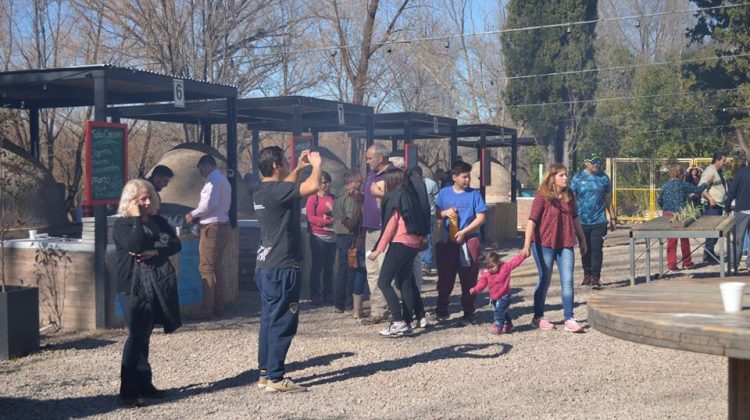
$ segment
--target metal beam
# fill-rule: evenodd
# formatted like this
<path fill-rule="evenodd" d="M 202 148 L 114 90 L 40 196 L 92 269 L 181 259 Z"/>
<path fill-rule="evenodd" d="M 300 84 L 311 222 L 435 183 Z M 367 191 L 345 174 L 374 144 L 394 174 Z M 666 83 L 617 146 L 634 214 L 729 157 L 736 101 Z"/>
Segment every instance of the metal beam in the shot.
<path fill-rule="evenodd" d="M 227 169 L 227 175 L 231 188 L 231 200 L 229 216 L 230 224 L 233 228 L 237 226 L 237 134 L 236 97 L 228 97 L 226 100 L 227 120 L 226 125 L 227 139 L 226 143 Z"/>
<path fill-rule="evenodd" d="M 40 151 L 39 112 L 39 108 L 30 108 L 29 111 L 29 118 L 30 140 L 31 154 L 36 160 L 40 160 Z M 48 144 L 48 148 L 50 147 Z"/>
<path fill-rule="evenodd" d="M 252 173 L 258 180 L 260 175 L 259 166 L 260 139 L 259 130 L 252 130 Z"/>
<path fill-rule="evenodd" d="M 208 146 L 211 146 L 212 131 L 212 127 L 210 123 L 202 123 L 201 125 L 202 137 L 202 143 Z M 227 122 L 229 119 L 229 113 L 227 116 Z"/>
<path fill-rule="evenodd" d="M 515 203 L 517 200 L 517 163 L 518 141 L 517 134 L 513 133 L 511 141 L 511 202 Z"/>
<path fill-rule="evenodd" d="M 451 125 L 450 134 L 450 164 L 451 166 L 457 162 L 458 158 L 458 147 L 457 126 L 457 122 L 455 119 Z"/>
<path fill-rule="evenodd" d="M 95 230 L 94 258 L 95 272 L 94 290 L 95 298 L 95 322 L 96 328 L 106 328 L 107 324 L 106 310 L 107 294 L 106 296 L 107 284 L 107 275 L 105 261 L 107 244 L 108 240 L 106 206 L 100 205 L 94 206 Z M 106 87 L 107 83 L 106 72 L 102 71 L 94 76 L 94 119 L 97 121 L 107 121 L 107 101 L 108 100 Z"/>

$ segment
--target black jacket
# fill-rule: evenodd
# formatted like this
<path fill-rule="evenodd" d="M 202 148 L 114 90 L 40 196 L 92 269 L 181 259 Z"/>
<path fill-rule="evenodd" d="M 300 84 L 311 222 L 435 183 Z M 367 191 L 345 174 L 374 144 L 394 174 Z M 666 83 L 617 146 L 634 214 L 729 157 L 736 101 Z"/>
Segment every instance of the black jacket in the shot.
<path fill-rule="evenodd" d="M 725 201 L 727 210 L 734 199 L 735 201 L 734 211 L 745 211 L 750 210 L 750 167 L 746 166 L 737 173 L 730 184 Z"/>
<path fill-rule="evenodd" d="M 123 310 L 137 311 L 146 302 L 151 303 L 152 309 L 160 308 L 154 311 L 154 324 L 162 324 L 166 333 L 172 332 L 181 326 L 177 276 L 169 257 L 181 251 L 181 244 L 174 230 L 162 216 L 154 215 L 145 225 L 140 218 L 124 217 L 116 220 L 113 229 L 113 237 L 116 248 L 115 259 L 118 292 L 130 294 L 131 308 L 123 308 Z M 158 254 L 150 259 L 140 262 L 129 253 L 139 254 L 147 250 L 156 250 Z"/>

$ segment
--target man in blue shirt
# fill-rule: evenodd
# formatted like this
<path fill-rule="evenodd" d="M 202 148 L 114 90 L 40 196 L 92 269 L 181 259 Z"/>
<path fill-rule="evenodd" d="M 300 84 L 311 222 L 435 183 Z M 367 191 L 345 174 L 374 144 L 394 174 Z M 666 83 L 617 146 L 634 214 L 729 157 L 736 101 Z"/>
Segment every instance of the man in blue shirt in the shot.
<path fill-rule="evenodd" d="M 570 188 L 576 195 L 578 214 L 589 247 L 586 253 L 582 257 L 582 262 L 584 269 L 584 279 L 581 285 L 590 285 L 597 289 L 601 287 L 600 278 L 603 256 L 603 245 L 607 232 L 607 222 L 606 211 L 610 213 L 609 227 L 614 232 L 617 219 L 611 201 L 611 183 L 609 177 L 601 171 L 603 161 L 601 157 L 591 152 L 586 152 L 584 158 L 585 168 L 573 177 Z"/>

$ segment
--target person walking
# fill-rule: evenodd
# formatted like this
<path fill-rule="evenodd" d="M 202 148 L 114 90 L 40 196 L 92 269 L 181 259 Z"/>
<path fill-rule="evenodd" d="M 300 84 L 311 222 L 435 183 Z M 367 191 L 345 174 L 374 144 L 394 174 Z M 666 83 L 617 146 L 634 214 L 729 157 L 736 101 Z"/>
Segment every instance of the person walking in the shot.
<path fill-rule="evenodd" d="M 682 168 L 678 165 L 672 165 L 669 170 L 670 179 L 662 187 L 657 202 L 661 208 L 664 216 L 670 217 L 675 213 L 679 213 L 686 205 L 689 196 L 693 194 L 700 194 L 709 186 L 705 184 L 695 185 L 681 180 L 682 178 Z M 678 271 L 681 269 L 677 265 L 676 255 L 677 241 L 676 237 L 667 239 L 667 268 L 672 271 Z M 691 258 L 691 248 L 689 238 L 680 238 L 682 258 L 682 263 L 683 269 L 691 269 L 694 265 Z"/>
<path fill-rule="evenodd" d="M 608 228 L 615 231 L 617 218 L 612 203 L 610 178 L 602 170 L 603 159 L 598 155 L 591 152 L 586 152 L 584 158 L 585 168 L 575 175 L 571 182 L 570 189 L 575 195 L 579 219 L 588 245 L 588 251 L 582 255 L 582 263 L 584 271 L 584 277 L 582 285 L 597 288 L 601 287 L 600 279 L 603 260 L 603 247 Z M 606 214 L 608 210 L 610 218 L 608 223 Z"/>
<path fill-rule="evenodd" d="M 551 279 L 553 266 L 557 264 L 562 290 L 562 299 L 565 331 L 578 333 L 584 330 L 573 316 L 574 294 L 573 280 L 574 268 L 574 248 L 578 237 L 581 254 L 585 255 L 588 250 L 585 236 L 578 216 L 575 198 L 568 188 L 567 168 L 560 164 L 551 164 L 547 169 L 533 202 L 525 232 L 524 253 L 533 255 L 538 271 L 538 279 L 534 294 L 534 316 L 531 324 L 543 330 L 552 330 L 556 327 L 544 317 L 545 303 Z"/>
<path fill-rule="evenodd" d="M 258 352 L 259 380 L 257 386 L 271 392 L 304 392 L 306 388 L 285 377 L 285 359 L 298 327 L 300 291 L 300 265 L 302 258 L 300 243 L 302 235 L 300 225 L 300 200 L 317 193 L 321 186 L 321 158 L 318 152 L 302 151 L 297 167 L 292 171 L 282 149 L 275 145 L 261 150 L 259 154 L 259 165 L 262 178 L 254 195 L 254 206 L 260 226 L 260 244 L 257 253 L 255 280 L 260 292 L 261 306 Z M 312 167 L 310 175 L 304 182 L 298 183 L 300 172 L 308 167 Z"/>
<path fill-rule="evenodd" d="M 513 326 L 512 319 L 509 313 L 509 309 L 512 298 L 509 285 L 511 272 L 523 262 L 529 256 L 523 252 L 521 252 L 508 262 L 503 262 L 499 254 L 494 251 L 490 251 L 484 256 L 485 269 L 481 272 L 477 283 L 474 287 L 470 289 L 470 293 L 474 295 L 482 292 L 485 288 L 489 288 L 490 302 L 493 308 L 494 320 L 494 324 L 489 333 L 496 335 L 509 334 L 512 332 Z"/>
<path fill-rule="evenodd" d="M 118 208 L 119 218 L 115 221 L 112 233 L 115 249 L 116 297 L 123 311 L 128 331 L 128 336 L 124 345 L 121 364 L 119 397 L 125 405 L 139 405 L 149 398 L 162 398 L 165 394 L 153 385 L 151 365 L 149 361 L 150 338 L 155 323 L 162 324 L 165 333 L 172 333 L 182 325 L 180 313 L 176 272 L 169 258 L 181 251 L 181 243 L 174 230 L 165 219 L 158 214 L 160 203 L 153 185 L 145 180 L 133 179 L 124 186 Z"/>
<path fill-rule="evenodd" d="M 738 255 L 734 258 L 735 270 L 739 267 L 740 260 L 745 250 L 744 246 L 750 225 L 750 166 L 746 163 L 742 169 L 735 176 L 730 184 L 726 200 L 726 209 L 734 200 L 734 211 L 736 235 L 735 236 L 735 249 Z M 749 261 L 746 258 L 745 267 L 747 270 L 750 266 Z"/>
<path fill-rule="evenodd" d="M 708 204 L 704 207 L 703 215 L 720 215 L 724 214 L 724 209 L 727 187 L 726 179 L 724 178 L 723 169 L 726 162 L 726 154 L 720 151 L 713 154 L 712 159 L 712 163 L 706 167 L 701 176 L 700 183 L 709 185 L 709 189 L 701 193 Z M 705 242 L 703 258 L 705 264 L 718 264 L 719 260 L 714 251 L 715 245 L 719 241 L 715 238 L 707 238 Z"/>
<path fill-rule="evenodd" d="M 363 182 L 362 174 L 357 169 L 350 169 L 344 176 L 345 193 L 335 199 L 333 214 L 334 223 L 333 227 L 336 234 L 338 256 L 338 266 L 337 275 L 334 287 L 334 303 L 336 312 L 342 313 L 347 310 L 352 310 L 354 319 L 362 318 L 362 298 L 366 273 L 362 273 L 364 269 L 364 240 L 361 230 L 361 213 L 363 197 L 361 190 Z M 360 255 L 362 260 L 362 266 L 360 266 Z"/>
<path fill-rule="evenodd" d="M 333 226 L 334 222 L 333 212 L 334 204 L 334 197 L 329 191 L 332 177 L 326 172 L 322 172 L 321 190 L 307 198 L 306 207 L 306 215 L 309 231 L 309 242 L 311 253 L 310 289 L 312 305 L 327 304 L 333 304 L 333 266 L 336 254 L 336 237 Z"/>
<path fill-rule="evenodd" d="M 185 215 L 185 221 L 190 224 L 197 221 L 200 225 L 199 256 L 199 271 L 201 275 L 203 286 L 203 297 L 201 309 L 190 318 L 204 320 L 223 315 L 226 283 L 226 279 L 219 277 L 219 269 L 222 257 L 230 233 L 229 218 L 229 211 L 231 203 L 231 187 L 228 180 L 217 167 L 215 159 L 210 155 L 206 154 L 199 159 L 197 167 L 202 176 L 207 179 L 201 192 L 199 206 Z"/>
<path fill-rule="evenodd" d="M 461 303 L 463 311 L 462 323 L 475 324 L 474 312 L 476 296 L 471 294 L 470 290 L 476 283 L 479 269 L 480 235 L 479 229 L 485 221 L 487 208 L 480 192 L 470 187 L 472 165 L 459 160 L 451 168 L 452 185 L 441 189 L 436 199 L 435 215 L 443 221 L 443 238 L 435 247 L 438 275 L 438 298 L 434 316 L 437 320 L 447 320 L 449 316 L 449 299 L 455 284 L 457 273 L 461 284 Z"/>
<path fill-rule="evenodd" d="M 379 143 L 375 143 L 366 150 L 366 162 L 370 169 L 367 174 L 364 186 L 364 193 L 362 213 L 362 227 L 365 231 L 365 249 L 369 250 L 374 248 L 381 233 L 381 211 L 378 197 L 373 192 L 373 186 L 384 179 L 385 171 L 393 166 L 388 163 L 389 152 L 386 147 Z M 385 299 L 378 286 L 378 279 L 384 257 L 382 253 L 379 258 L 373 260 L 368 258 L 366 262 L 367 280 L 370 292 L 370 317 L 362 320 L 366 324 L 375 324 L 387 321 L 389 316 Z"/>
<path fill-rule="evenodd" d="M 424 308 L 415 280 L 413 269 L 413 261 L 417 256 L 423 237 L 420 233 L 426 233 L 429 229 L 429 219 L 427 214 L 422 214 L 416 191 L 409 190 L 407 177 L 401 169 L 392 168 L 385 171 L 384 184 L 384 194 L 382 206 L 382 218 L 386 223 L 381 235 L 368 257 L 370 261 L 375 261 L 379 255 L 385 252 L 385 257 L 378 280 L 378 285 L 388 305 L 393 321 L 387 328 L 378 333 L 383 336 L 401 336 L 412 332 L 412 319 L 419 319 L 424 316 L 418 312 Z M 399 299 L 393 287 L 394 278 L 397 289 L 401 290 L 403 308 L 399 304 Z"/>

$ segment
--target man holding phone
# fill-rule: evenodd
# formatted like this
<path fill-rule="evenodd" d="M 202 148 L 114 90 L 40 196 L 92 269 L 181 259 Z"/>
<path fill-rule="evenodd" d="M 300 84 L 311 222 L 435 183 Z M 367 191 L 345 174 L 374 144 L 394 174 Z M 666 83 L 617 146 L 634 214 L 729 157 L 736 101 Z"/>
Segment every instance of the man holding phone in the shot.
<path fill-rule="evenodd" d="M 255 281 L 259 289 L 261 298 L 261 314 L 258 351 L 259 377 L 258 387 L 270 392 L 295 392 L 306 391 L 305 387 L 296 384 L 290 379 L 285 377 L 285 359 L 292 340 L 297 330 L 299 316 L 301 248 L 300 199 L 317 193 L 321 187 L 321 173 L 322 159 L 318 152 L 302 151 L 297 166 L 292 172 L 282 149 L 275 145 L 261 150 L 259 156 L 259 167 L 262 179 L 254 194 L 254 206 L 260 227 L 260 244 L 257 254 Z M 300 173 L 308 167 L 312 168 L 310 175 L 305 181 L 298 183 Z"/>

